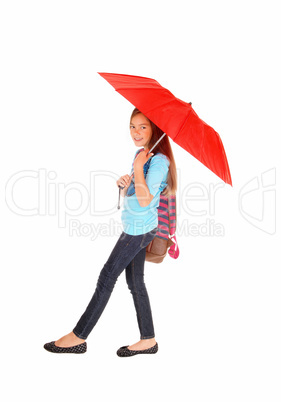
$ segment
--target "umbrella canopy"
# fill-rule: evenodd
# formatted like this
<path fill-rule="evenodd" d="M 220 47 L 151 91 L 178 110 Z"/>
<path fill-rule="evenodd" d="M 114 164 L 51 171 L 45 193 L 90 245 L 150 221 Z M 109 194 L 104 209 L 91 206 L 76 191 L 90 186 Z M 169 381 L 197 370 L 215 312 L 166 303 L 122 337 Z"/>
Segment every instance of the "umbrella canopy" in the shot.
<path fill-rule="evenodd" d="M 144 114 L 149 119 L 169 136 L 172 140 L 183 148 L 213 172 L 225 182 L 232 185 L 231 177 L 228 163 L 225 151 L 219 134 L 202 120 L 198 116 L 193 109 L 190 103 L 185 102 L 177 98 L 168 90 L 160 85 L 156 80 L 144 77 L 120 74 L 108 73 L 98 73 L 107 81 L 123 96 Z"/>

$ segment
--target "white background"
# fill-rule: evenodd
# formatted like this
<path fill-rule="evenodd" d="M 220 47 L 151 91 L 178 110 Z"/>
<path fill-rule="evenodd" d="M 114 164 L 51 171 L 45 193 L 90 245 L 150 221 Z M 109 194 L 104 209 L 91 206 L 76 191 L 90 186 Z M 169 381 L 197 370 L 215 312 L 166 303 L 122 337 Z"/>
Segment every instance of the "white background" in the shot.
<path fill-rule="evenodd" d="M 277 248 L 280 243 L 280 226 L 277 222 L 278 188 L 280 165 L 280 19 L 277 1 L 140 1 L 50 1 L 2 1 L 0 13 L 1 59 L 1 146 L 0 150 L 1 254 L 1 360 L 3 368 L 1 393 L 5 394 L 5 401 L 89 401 L 152 401 L 166 399 L 182 401 L 280 401 L 280 335 L 280 257 Z M 96 72 L 111 72 L 145 76 L 155 79 L 178 97 L 192 104 L 198 115 L 219 133 L 225 146 L 234 186 L 227 185 L 176 144 L 172 144 L 179 174 L 178 209 L 178 238 L 180 257 L 175 261 L 168 256 L 161 265 L 147 263 L 145 280 L 150 296 L 159 351 L 156 355 L 121 359 L 115 354 L 118 347 L 138 342 L 139 335 L 133 302 L 123 274 L 119 278 L 104 313 L 88 339 L 88 352 L 84 355 L 62 355 L 47 353 L 42 344 L 59 338 L 72 330 L 92 296 L 99 273 L 118 238 L 119 233 L 100 234 L 92 241 L 88 235 L 69 235 L 69 219 L 77 219 L 80 224 L 109 226 L 111 220 L 121 223 L 121 210 L 116 210 L 118 191 L 114 179 L 129 172 L 135 148 L 129 135 L 129 117 L 133 107 L 106 82 Z M 66 216 L 66 227 L 59 227 L 58 215 L 63 214 L 64 198 L 60 197 L 60 210 L 53 212 L 46 207 L 56 201 L 55 192 L 74 182 L 89 190 L 90 172 L 111 172 L 98 178 L 93 191 L 97 210 L 111 209 L 111 213 L 95 216 L 87 209 L 78 216 Z M 47 189 L 40 201 L 40 215 L 24 216 L 11 207 L 16 204 L 23 209 L 38 208 L 38 180 L 30 177 L 30 173 L 45 172 Z M 184 188 L 194 187 L 198 196 L 184 209 Z M 72 209 L 80 204 L 79 192 L 72 190 L 67 195 L 67 205 Z M 205 231 L 210 220 L 224 229 L 223 237 Z M 12 200 L 9 185 L 14 174 L 27 176 L 15 184 Z M 221 184 L 213 199 L 206 190 Z M 202 232 L 196 236 L 190 228 L 191 223 Z M 205 214 L 200 216 L 190 213 L 191 209 Z M 213 201 L 216 207 L 212 214 L 209 207 Z M 186 223 L 188 230 L 184 233 L 179 231 Z"/>

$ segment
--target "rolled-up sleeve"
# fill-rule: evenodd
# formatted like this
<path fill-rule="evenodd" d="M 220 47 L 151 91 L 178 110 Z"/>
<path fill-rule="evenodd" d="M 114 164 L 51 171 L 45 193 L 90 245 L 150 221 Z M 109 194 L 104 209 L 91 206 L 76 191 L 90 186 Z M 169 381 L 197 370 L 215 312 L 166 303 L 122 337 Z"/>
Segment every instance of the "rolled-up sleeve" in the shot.
<path fill-rule="evenodd" d="M 166 180 L 169 169 L 169 161 L 165 155 L 156 155 L 152 158 L 147 174 L 146 179 L 146 183 L 149 189 L 150 192 L 154 197 L 157 192 L 158 191 L 163 180 Z"/>

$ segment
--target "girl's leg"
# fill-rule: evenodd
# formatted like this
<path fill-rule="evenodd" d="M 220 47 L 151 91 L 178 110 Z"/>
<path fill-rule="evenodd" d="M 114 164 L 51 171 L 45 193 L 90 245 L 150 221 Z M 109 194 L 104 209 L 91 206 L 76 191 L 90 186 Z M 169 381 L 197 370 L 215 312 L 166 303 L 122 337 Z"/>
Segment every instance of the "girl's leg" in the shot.
<path fill-rule="evenodd" d="M 95 292 L 85 311 L 73 330 L 73 332 L 77 337 L 85 340 L 88 336 L 94 327 L 102 313 L 109 299 L 118 277 L 127 266 L 132 259 L 140 252 L 140 250 L 146 247 L 154 237 L 157 231 L 157 227 L 151 231 L 142 235 L 133 236 L 122 232 L 122 233 L 117 242 L 108 259 L 100 273 Z"/>
<path fill-rule="evenodd" d="M 135 256 L 131 261 L 126 268 L 126 279 L 127 283 L 132 295 L 136 311 L 138 324 L 140 332 L 140 339 L 153 339 L 155 336 L 152 315 L 150 303 L 146 287 L 144 281 L 144 270 L 146 249 L 142 248 Z"/>

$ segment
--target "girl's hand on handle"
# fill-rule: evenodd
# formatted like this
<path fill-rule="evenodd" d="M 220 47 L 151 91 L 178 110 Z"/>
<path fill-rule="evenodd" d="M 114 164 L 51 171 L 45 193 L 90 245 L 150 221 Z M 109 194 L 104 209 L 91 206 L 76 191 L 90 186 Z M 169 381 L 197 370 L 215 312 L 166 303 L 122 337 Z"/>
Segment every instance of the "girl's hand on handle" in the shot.
<path fill-rule="evenodd" d="M 127 174 L 128 175 L 121 176 L 116 182 L 117 186 L 119 187 L 119 186 L 123 187 L 127 189 L 129 186 L 131 182 L 132 177 Z"/>
<path fill-rule="evenodd" d="M 155 154 L 151 153 L 148 153 L 148 150 L 146 150 L 142 149 L 137 156 L 134 161 L 134 170 L 137 169 L 142 169 L 144 165 L 149 159 L 149 158 Z"/>

